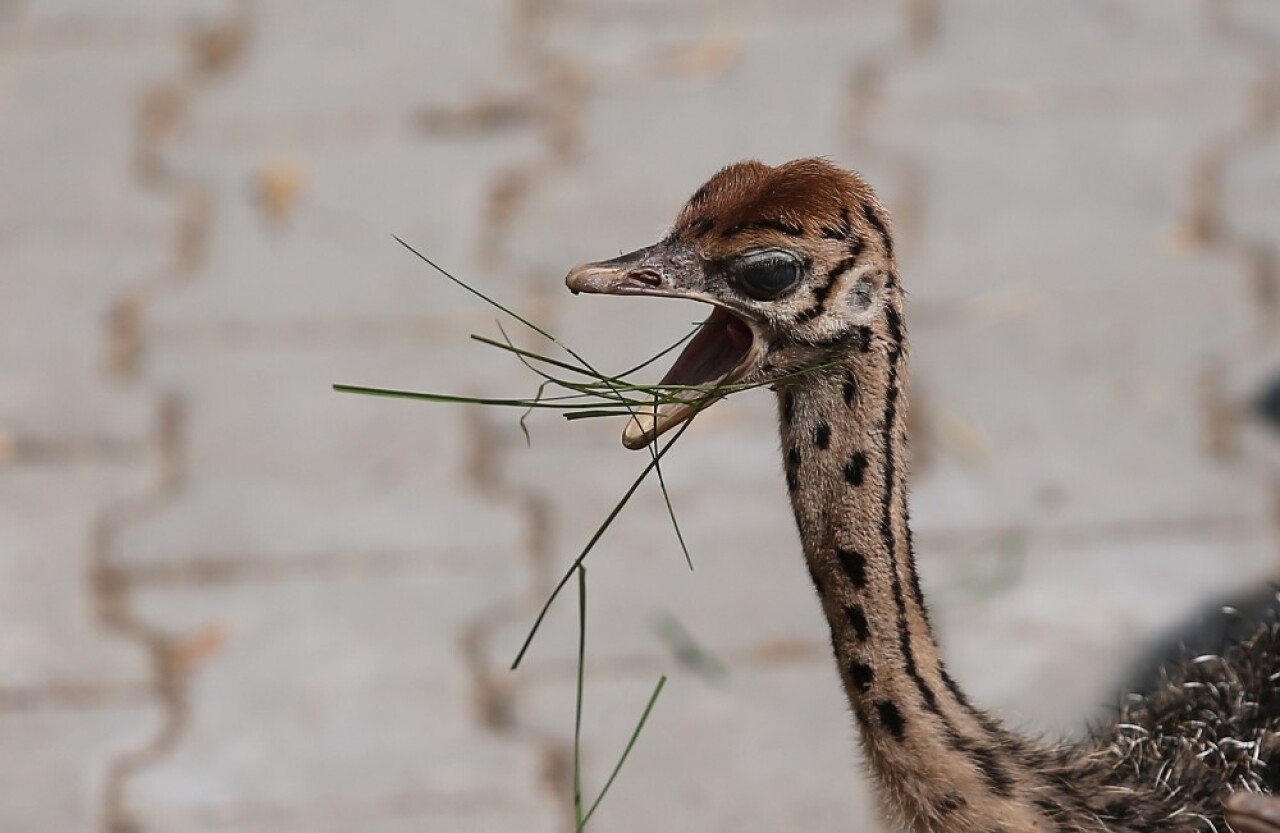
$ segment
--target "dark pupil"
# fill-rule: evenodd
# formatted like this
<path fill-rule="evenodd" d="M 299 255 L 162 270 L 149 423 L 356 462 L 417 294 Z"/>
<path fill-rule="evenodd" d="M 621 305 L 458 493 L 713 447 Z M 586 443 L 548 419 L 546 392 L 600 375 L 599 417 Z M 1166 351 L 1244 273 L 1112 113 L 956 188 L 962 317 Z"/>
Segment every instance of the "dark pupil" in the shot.
<path fill-rule="evenodd" d="M 747 264 L 737 271 L 737 283 L 746 294 L 758 300 L 769 300 L 777 297 L 796 283 L 799 277 L 797 263 L 788 259 L 776 259 Z"/>

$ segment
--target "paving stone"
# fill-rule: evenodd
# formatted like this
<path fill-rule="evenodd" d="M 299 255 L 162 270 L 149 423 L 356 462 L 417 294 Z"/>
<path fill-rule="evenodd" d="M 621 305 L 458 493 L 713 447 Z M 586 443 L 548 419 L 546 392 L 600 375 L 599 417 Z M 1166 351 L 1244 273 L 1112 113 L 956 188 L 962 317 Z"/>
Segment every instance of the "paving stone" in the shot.
<path fill-rule="evenodd" d="M 1151 280 L 1128 276 L 1099 302 L 1095 292 L 1031 289 L 1041 309 L 997 323 L 916 329 L 916 376 L 934 424 L 937 455 L 930 471 L 918 479 L 914 492 L 922 529 L 972 526 L 1114 524 L 1126 518 L 1184 519 L 1265 515 L 1265 508 L 1255 481 L 1208 456 L 1202 385 L 1213 359 L 1235 351 L 1249 325 L 1241 299 L 1205 289 L 1205 272 L 1180 266 L 1150 271 Z"/>
<path fill-rule="evenodd" d="M 1275 45 L 1280 37 L 1280 12 L 1275 5 L 1264 0 L 1242 0 L 1231 5 L 1228 10 L 1228 16 L 1239 28 L 1240 33 L 1249 37 L 1260 52 Z"/>
<path fill-rule="evenodd" d="M 804 0 L 784 8 L 757 0 L 736 3 L 730 14 L 714 2 L 674 2 L 670 1 L 612 2 L 605 0 L 573 0 L 557 4 L 546 22 L 545 49 L 591 66 L 595 71 L 687 75 L 713 75 L 735 61 L 744 41 L 760 41 L 777 38 L 779 31 L 794 25 L 813 22 L 876 25 L 890 15 L 906 17 L 885 0 L 863 0 L 853 3 L 836 3 L 829 0 Z M 845 45 L 855 49 L 861 44 L 856 40 Z"/>
<path fill-rule="evenodd" d="M 275 124 L 303 118 L 340 121 L 354 113 L 400 116 L 405 104 L 464 103 L 473 95 L 504 89 L 513 75 L 508 50 L 514 24 L 510 2 L 485 0 L 461 6 L 394 0 L 356 6 L 347 3 L 306 0 L 275 0 L 255 5 L 252 12 L 252 44 L 229 82 L 203 96 L 202 109 L 209 118 L 231 117 Z"/>
<path fill-rule="evenodd" d="M 4 610 L 5 624 L 0 640 L 0 685 L 35 692 L 47 687 L 147 686 L 150 676 L 147 658 L 138 646 L 104 631 L 97 617 L 89 570 L 94 557 L 92 531 L 102 513 L 128 495 L 140 493 L 147 486 L 150 473 L 144 466 L 85 466 L 0 467 L 0 610 Z"/>
<path fill-rule="evenodd" d="M 141 442 L 149 430 L 154 404 L 151 392 L 126 387 L 108 376 L 106 312 L 114 296 L 155 269 L 162 256 L 158 247 L 144 249 L 80 244 L 63 249 L 41 243 L 29 244 L 26 238 L 8 243 L 0 240 L 0 267 L 9 279 L 0 282 L 0 303 L 6 311 L 6 326 L 0 329 L 0 433 L 11 441 L 36 440 L 46 444 L 89 438 L 118 442 Z"/>
<path fill-rule="evenodd" d="M 432 140 L 396 134 L 356 141 L 346 140 L 298 142 L 266 138 L 242 144 L 197 134 L 172 161 L 187 174 L 207 183 L 214 211 L 209 233 L 209 256 L 188 288 L 159 298 L 148 313 L 153 328 L 193 335 L 223 326 L 293 325 L 325 337 L 336 329 L 342 338 L 351 331 L 433 333 L 459 315 L 458 330 L 483 326 L 492 335 L 494 311 L 441 276 L 391 238 L 396 234 L 460 278 L 517 307 L 528 292 L 517 273 L 480 266 L 478 245 L 491 181 L 512 156 L 533 155 L 535 147 L 527 132 L 476 141 Z M 255 201 L 255 177 L 274 164 L 295 166 L 301 182 L 296 205 L 280 222 L 271 222 Z"/>
<path fill-rule="evenodd" d="M 1280 243 L 1276 197 L 1280 192 L 1280 135 L 1271 137 L 1270 141 L 1256 149 L 1242 152 L 1238 158 L 1231 161 L 1225 173 L 1224 233 L 1233 239 L 1225 244 L 1229 251 L 1240 252 L 1244 247 L 1241 243 L 1256 243 L 1274 252 Z"/>
<path fill-rule="evenodd" d="M 504 807 L 501 799 L 496 799 L 493 806 L 459 809 L 434 809 L 429 802 L 421 806 L 411 798 L 372 807 L 351 806 L 335 807 L 317 803 L 297 810 L 278 812 L 269 808 L 217 813 L 177 814 L 156 819 L 157 826 L 172 823 L 191 833 L 306 833 L 348 833 L 354 826 L 367 833 L 416 833 L 439 830 L 454 833 L 489 833 L 501 830 L 515 830 L 543 833 L 563 829 L 550 814 L 533 813 L 522 807 Z"/>
<path fill-rule="evenodd" d="M 175 3 L 170 0 L 122 0 L 108 4 L 99 3 L 94 0 L 47 0 L 38 4 L 24 8 L 23 13 L 30 23 L 37 26 L 53 22 L 96 23 L 127 23 L 159 21 L 185 23 L 204 20 L 211 16 L 225 11 L 228 7 L 226 0 L 205 0 Z"/>
<path fill-rule="evenodd" d="M 0 154 L 9 159 L 49 159 L 48 164 L 6 164 L 0 171 L 0 190 L 10 197 L 0 205 L 0 242 L 0 303 L 6 311 L 6 325 L 0 335 L 0 434 L 46 441 L 82 437 L 137 440 L 147 430 L 152 404 L 148 396 L 122 389 L 106 376 L 108 338 L 106 317 L 113 297 L 162 273 L 171 260 L 173 205 L 142 188 L 132 172 L 133 108 L 146 83 L 172 70 L 176 50 L 161 47 L 48 53 L 15 52 L 12 82 L 0 112 Z"/>
<path fill-rule="evenodd" d="M 27 245 L 37 242 L 52 246 L 83 235 L 99 241 L 114 242 L 126 234 L 152 241 L 173 222 L 173 205 L 164 194 L 147 193 L 138 182 L 134 168 L 135 112 L 141 95 L 155 84 L 173 78 L 185 58 L 181 43 L 162 43 L 154 46 L 56 51 L 15 50 L 12 85 L 0 113 L 5 126 L 0 147 L 8 159 L 51 159 L 43 165 L 6 165 L 0 173 L 0 188 L 11 197 L 0 206 L 0 219 L 10 239 L 21 235 Z"/>
<path fill-rule="evenodd" d="M 518 593 L 528 579 L 515 564 L 502 574 L 477 561 L 445 571 L 427 569 L 298 578 L 283 582 L 200 583 L 144 589 L 136 596 L 139 615 L 174 634 L 205 633 L 212 648 L 191 668 L 188 722 L 174 751 L 133 779 L 130 801 L 139 818 L 277 813 L 287 817 L 316 804 L 336 809 L 417 801 L 443 806 L 486 795 L 502 796 L 497 809 L 519 807 L 534 817 L 547 809 L 537 791 L 539 760 L 536 744 L 498 735 L 480 724 L 480 710 L 462 652 L 465 629 Z"/>
<path fill-rule="evenodd" d="M 1081 736 L 1087 727 L 1112 715 L 1123 687 L 1152 660 L 1147 651 L 1173 627 L 1211 603 L 1225 603 L 1233 593 L 1265 583 L 1274 565 L 1274 533 L 1260 524 L 1213 536 L 1171 529 L 1122 538 L 1065 540 L 1047 536 L 1005 536 L 951 557 L 923 558 L 925 588 L 933 602 L 934 621 L 953 673 L 978 703 L 1034 734 Z"/>
<path fill-rule="evenodd" d="M 865 53 L 887 46 L 898 33 L 898 21 L 887 5 L 869 4 L 865 9 L 825 21 L 807 20 L 743 38 L 739 59 L 724 74 L 708 79 L 642 79 L 600 90 L 586 102 L 582 161 L 538 190 L 523 213 L 507 248 L 512 258 L 558 280 L 572 263 L 609 256 L 601 245 L 627 250 L 651 243 L 671 221 L 688 195 L 722 166 L 738 159 L 758 157 L 774 163 L 798 156 L 835 154 L 847 143 L 844 106 L 850 64 Z M 809 56 L 804 63 L 789 59 L 802 50 Z"/>
<path fill-rule="evenodd" d="M 1056 90 L 1096 95 L 1104 100 L 1117 94 L 1150 100 L 1183 95 L 1181 87 L 1211 94 L 1239 81 L 1248 61 L 1234 49 L 1224 46 L 1211 25 L 1210 9 L 1194 0 L 1176 0 L 1156 6 L 1135 2 L 1047 5 L 1019 3 L 1014 0 L 966 0 L 939 6 L 939 36 L 926 53 L 910 61 L 920 72 L 901 66 L 894 68 L 890 84 L 895 94 L 909 90 L 934 106 L 970 103 L 954 96 L 983 89 L 1008 95 L 1008 104 L 1036 109 L 1037 95 Z"/>
<path fill-rule="evenodd" d="M 881 830 L 857 761 L 852 722 L 833 669 L 779 667 L 753 669 L 733 668 L 720 688 L 687 676 L 671 677 L 629 759 L 593 821 L 603 829 L 619 831 L 670 829 L 769 831 L 795 826 L 814 831 Z M 591 801 L 614 765 L 650 695 L 655 680 L 643 675 L 586 679 L 583 737 L 584 793 Z M 571 744 L 575 686 L 568 680 L 540 686 L 522 698 L 523 720 Z"/>
<path fill-rule="evenodd" d="M 159 352 L 148 364 L 149 375 L 181 398 L 185 419 L 181 454 L 182 484 L 165 508 L 121 533 L 120 562 L 133 565 L 175 565 L 191 560 L 281 559 L 383 552 L 417 554 L 424 559 L 474 557 L 494 566 L 519 563 L 524 531 L 519 512 L 478 491 L 468 483 L 468 450 L 463 411 L 456 407 L 337 394 L 330 389 L 333 382 L 466 392 L 483 364 L 464 364 L 483 351 L 459 338 L 450 344 L 426 348 L 417 345 L 364 348 L 358 343 L 323 348 L 309 344 L 255 345 L 248 339 L 238 349 Z"/>
<path fill-rule="evenodd" d="M 1256 516 L 1265 511 L 1250 480 L 1206 458 L 1200 382 L 1214 360 L 1238 353 L 1251 329 L 1250 299 L 1233 261 L 1217 252 L 1180 252 L 1177 235 L 1193 158 L 1242 118 L 1247 61 L 1224 51 L 1193 5 L 1178 3 L 1149 24 L 1135 6 L 1120 6 L 1114 19 L 1103 19 L 1079 6 L 1023 22 L 1028 28 L 1053 27 L 1052 45 L 1032 56 L 1028 41 L 992 43 L 969 72 L 972 48 L 993 40 L 966 13 L 951 16 L 937 48 L 894 71 L 873 128 L 874 141 L 928 162 L 930 187 L 919 216 L 927 243 L 903 246 L 903 272 L 915 309 L 934 309 L 936 317 L 914 325 L 916 388 L 943 428 L 973 439 L 973 474 L 965 476 L 961 441 L 914 489 L 922 528 L 970 523 L 1110 523 L 1120 517 Z M 1034 101 L 1001 105 L 981 96 L 1023 84 Z M 1070 73 L 1087 38 L 1090 60 L 1080 75 Z M 1185 120 L 1186 101 L 1202 102 L 1194 126 Z M 984 4 L 988 12 L 1027 13 L 1002 4 Z M 1131 47 L 1152 37 L 1164 41 L 1146 52 Z M 944 93 L 957 103 L 940 107 Z M 1152 83 L 1170 93 L 1152 94 Z M 1207 62 L 1188 60 L 1199 51 Z"/>
<path fill-rule="evenodd" d="M 5 785 L 4 801 L 0 803 L 0 824 L 7 830 L 57 830 L 72 833 L 102 830 L 104 774 L 115 757 L 142 741 L 153 728 L 156 717 L 150 709 L 114 708 L 110 709 L 0 713 L 0 741 L 9 753 L 0 756 L 0 777 Z"/>

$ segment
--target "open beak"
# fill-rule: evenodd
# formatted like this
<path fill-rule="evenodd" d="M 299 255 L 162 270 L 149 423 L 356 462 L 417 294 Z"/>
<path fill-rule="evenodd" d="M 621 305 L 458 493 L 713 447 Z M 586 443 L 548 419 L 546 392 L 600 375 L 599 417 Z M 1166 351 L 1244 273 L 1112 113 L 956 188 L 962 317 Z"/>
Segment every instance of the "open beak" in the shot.
<path fill-rule="evenodd" d="M 669 244 L 659 244 L 609 260 L 579 265 L 569 272 L 566 281 L 570 291 L 618 295 L 642 295 L 691 299 L 712 304 L 713 310 L 661 380 L 662 386 L 673 386 L 666 401 L 638 409 L 628 421 L 621 440 L 628 449 L 644 448 L 665 432 L 688 419 L 699 410 L 721 398 L 717 391 L 741 381 L 758 363 L 761 352 L 755 330 L 748 322 L 719 304 L 717 300 L 699 288 L 702 283 L 701 266 L 690 253 L 672 250 Z"/>

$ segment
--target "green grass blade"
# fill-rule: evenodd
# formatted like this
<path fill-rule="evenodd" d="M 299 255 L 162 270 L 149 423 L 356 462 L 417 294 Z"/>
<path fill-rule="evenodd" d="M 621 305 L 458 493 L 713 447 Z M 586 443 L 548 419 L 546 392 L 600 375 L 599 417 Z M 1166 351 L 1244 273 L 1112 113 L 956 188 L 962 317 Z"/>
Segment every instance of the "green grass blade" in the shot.
<path fill-rule="evenodd" d="M 470 335 L 470 339 L 489 346 L 529 359 L 593 378 L 600 378 L 587 369 L 522 348 L 516 347 L 511 341 L 499 323 L 499 328 L 503 335 L 506 342 L 496 340 L 474 333 Z"/>
<path fill-rule="evenodd" d="M 532 364 L 526 356 L 531 355 L 537 358 L 598 378 L 593 370 L 580 370 L 570 365 L 516 348 L 499 321 L 497 326 L 506 344 L 489 341 L 491 345 L 512 352 L 526 369 L 550 383 L 565 389 L 574 391 L 583 396 L 594 396 L 609 399 L 616 399 L 621 404 L 629 404 L 629 400 L 619 394 L 612 397 L 605 396 L 593 385 L 573 382 L 553 376 Z M 472 336 L 483 342 L 488 341 L 480 337 Z M 613 389 L 610 385 L 610 393 L 617 393 Z"/>
<path fill-rule="evenodd" d="M 611 787 L 632 750 L 650 715 L 667 681 L 667 677 L 663 674 L 657 683 L 635 728 L 618 761 L 600 793 L 577 827 L 578 833 L 582 833 L 586 824 L 590 819 Z"/>
<path fill-rule="evenodd" d="M 452 404 L 470 404 L 527 408 L 566 409 L 587 409 L 599 407 L 597 403 L 589 402 L 577 403 L 565 400 L 582 398 L 580 394 L 570 397 L 553 397 L 536 400 L 532 399 L 510 399 L 477 397 L 386 389 L 342 384 L 335 384 L 331 387 L 337 392 L 394 398 L 410 399 Z"/>
<path fill-rule="evenodd" d="M 527 423 L 528 419 L 535 409 L 534 405 L 530 405 L 519 418 L 518 423 L 525 439 L 527 448 L 531 447 L 531 435 Z M 545 381 L 539 385 L 533 401 L 538 404 L 542 401 L 545 389 L 550 383 Z"/>
<path fill-rule="evenodd" d="M 517 669 L 522 661 L 553 603 L 572 577 L 575 570 L 582 565 L 586 558 L 637 490 L 642 482 L 694 421 L 693 416 L 678 429 L 676 433 L 653 457 L 640 474 L 633 482 L 596 530 L 564 575 L 553 589 L 542 607 L 515 658 L 511 666 L 511 670 Z"/>
<path fill-rule="evenodd" d="M 630 417 L 634 415 L 633 411 L 622 409 L 610 410 L 600 409 L 595 410 L 585 410 L 571 414 L 564 414 L 565 418 L 570 420 L 599 418 L 610 417 Z"/>
<path fill-rule="evenodd" d="M 675 342 L 645 361 L 626 370 L 614 377 L 618 380 L 622 380 L 629 376 L 646 368 L 683 345 L 696 335 L 703 325 L 699 322 L 690 331 Z"/>
<path fill-rule="evenodd" d="M 656 473 L 662 495 L 672 524 L 690 570 L 693 569 L 692 560 L 680 529 L 669 494 L 666 487 L 665 480 L 660 464 L 662 453 L 659 453 L 651 443 L 647 448 L 652 458 L 653 469 Z M 591 374 L 596 376 L 611 389 L 618 401 L 627 403 L 627 407 L 633 418 L 635 414 L 630 401 L 625 398 L 617 388 L 612 379 L 607 379 L 575 352 L 566 347 L 561 345 L 569 354 L 580 362 Z M 534 372 L 538 372 L 524 357 L 520 357 L 521 361 Z M 552 377 L 542 374 L 548 381 Z M 505 340 L 506 332 L 501 330 Z M 673 349 L 679 342 L 667 349 Z M 572 385 L 565 385 L 573 389 Z M 655 402 L 654 408 L 658 407 Z"/>
<path fill-rule="evenodd" d="M 655 466 L 655 471 L 668 516 L 690 572 L 694 569 L 690 552 L 687 546 L 672 503 L 665 481 L 664 475 L 660 466 Z M 653 448 L 652 443 L 649 447 L 652 453 Z"/>
<path fill-rule="evenodd" d="M 395 240 L 443 276 L 468 292 L 546 338 L 554 343 L 559 343 L 551 334 L 454 276 L 442 267 L 410 245 L 398 236 L 392 235 Z"/>
<path fill-rule="evenodd" d="M 580 565 L 577 569 L 579 597 L 579 638 L 578 643 L 575 715 L 573 750 L 573 801 L 577 829 L 581 830 L 586 820 L 583 813 L 581 766 L 581 732 L 584 692 L 585 646 L 587 605 L 586 568 Z"/>

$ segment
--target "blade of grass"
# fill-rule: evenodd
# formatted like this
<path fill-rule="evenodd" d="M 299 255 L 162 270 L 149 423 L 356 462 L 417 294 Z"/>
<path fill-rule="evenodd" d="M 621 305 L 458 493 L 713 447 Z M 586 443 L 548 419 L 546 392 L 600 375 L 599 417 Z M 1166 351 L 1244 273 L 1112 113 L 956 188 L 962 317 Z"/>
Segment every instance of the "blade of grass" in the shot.
<path fill-rule="evenodd" d="M 526 441 L 526 447 L 531 447 L 531 435 L 527 425 L 527 421 L 534 410 L 533 404 L 519 417 L 518 423 L 521 430 Z M 533 401 L 537 403 L 541 402 L 545 389 L 551 383 L 545 381 L 539 385 Z"/>
<path fill-rule="evenodd" d="M 615 378 L 621 380 L 637 372 L 646 368 L 658 360 L 669 354 L 692 338 L 703 326 L 702 322 L 694 325 L 693 329 L 678 340 L 658 353 L 643 362 L 628 369 L 619 374 Z"/>
<path fill-rule="evenodd" d="M 576 383 L 553 376 L 532 364 L 526 356 L 531 354 L 536 358 L 544 358 L 516 348 L 500 322 L 495 322 L 506 344 L 488 341 L 493 346 L 511 351 L 523 366 L 531 372 L 544 379 L 544 383 L 554 384 L 586 396 L 599 396 L 603 398 L 616 398 L 621 405 L 630 402 L 619 394 L 615 397 L 603 397 L 594 385 Z M 549 360 L 558 365 L 575 369 L 571 366 L 564 363 Z M 582 372 L 597 378 L 592 370 L 583 370 Z"/>
<path fill-rule="evenodd" d="M 499 328 L 503 333 L 505 343 L 474 333 L 468 337 L 472 340 L 520 356 L 594 378 L 598 378 L 590 370 L 522 348 L 516 347 L 507 336 L 499 323 Z"/>
<path fill-rule="evenodd" d="M 560 343 L 549 333 L 453 275 L 449 272 L 396 235 L 392 235 L 395 240 L 443 276 L 473 295 L 516 320 L 554 343 Z"/>
<path fill-rule="evenodd" d="M 539 400 L 474 397 L 424 392 L 416 392 L 341 384 L 335 384 L 331 387 L 338 392 L 394 398 L 421 400 L 440 403 L 463 404 L 471 404 L 528 408 L 567 409 L 578 409 L 599 408 L 598 403 L 592 402 L 575 403 L 566 400 L 582 398 L 581 394 L 567 397 L 550 397 Z"/>
<path fill-rule="evenodd" d="M 674 531 L 689 569 L 693 570 L 692 560 L 672 504 L 660 463 L 660 456 L 651 443 L 647 448 L 652 458 L 660 490 Z M 498 327 L 508 348 L 517 353 L 517 358 L 531 371 L 542 376 L 548 381 L 578 390 L 577 386 L 555 379 L 534 367 L 521 351 L 516 348 L 499 322 Z M 619 401 L 627 402 L 626 398 L 617 390 L 612 379 L 606 379 L 599 377 L 609 387 Z M 574 357 L 578 359 L 591 374 L 598 373 L 593 367 L 574 353 Z M 628 409 L 634 418 L 634 410 L 628 402 Z M 574 369 L 564 363 L 556 362 L 556 364 Z M 657 404 L 655 400 L 654 408 L 656 413 Z"/>
<path fill-rule="evenodd" d="M 660 466 L 655 465 L 655 471 L 671 524 L 683 554 L 689 570 L 693 571 L 694 567 L 692 562 L 691 555 L 685 540 L 666 486 L 665 480 Z"/>
<path fill-rule="evenodd" d="M 518 668 L 530 645 L 555 600 L 573 576 L 573 571 L 580 566 L 634 494 L 642 482 L 694 421 L 693 416 L 679 428 L 674 436 L 658 451 L 654 454 L 653 458 L 633 482 L 596 530 L 564 575 L 552 590 L 536 618 L 511 666 L 511 671 Z"/>
<path fill-rule="evenodd" d="M 667 682 L 667 677 L 663 674 L 657 683 L 636 726 L 617 763 L 601 791 L 577 827 L 577 832 L 581 833 L 611 787 L 632 750 L 649 717 L 656 702 Z"/>
<path fill-rule="evenodd" d="M 580 743 L 583 705 L 587 603 L 586 568 L 580 564 L 577 569 L 579 597 L 579 638 L 578 643 L 575 715 L 573 751 L 573 801 L 577 829 L 581 830 L 586 820 L 583 814 Z"/>

